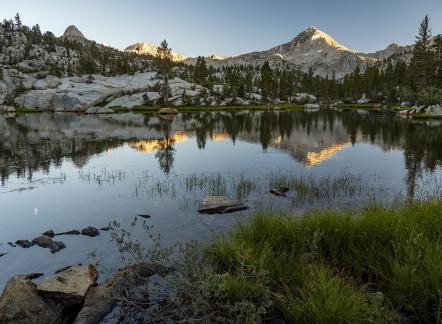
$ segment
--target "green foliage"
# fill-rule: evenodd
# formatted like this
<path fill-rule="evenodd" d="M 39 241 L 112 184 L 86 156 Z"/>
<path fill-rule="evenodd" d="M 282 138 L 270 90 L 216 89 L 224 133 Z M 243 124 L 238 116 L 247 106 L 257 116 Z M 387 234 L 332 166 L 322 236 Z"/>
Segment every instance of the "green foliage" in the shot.
<path fill-rule="evenodd" d="M 314 212 L 302 218 L 259 214 L 252 221 L 237 225 L 231 235 L 214 243 L 208 250 L 219 272 L 234 275 L 239 271 L 264 272 L 269 283 L 268 288 L 277 296 L 276 301 L 286 317 L 298 322 L 323 323 L 328 318 L 336 322 L 354 322 L 357 315 L 364 321 L 384 321 L 392 316 L 391 310 L 422 322 L 436 322 L 440 317 L 440 302 L 442 295 L 442 201 L 435 201 L 417 203 L 398 208 L 369 207 L 356 214 L 337 212 Z M 382 305 L 372 305 L 370 295 L 376 292 L 381 292 L 386 298 Z"/>

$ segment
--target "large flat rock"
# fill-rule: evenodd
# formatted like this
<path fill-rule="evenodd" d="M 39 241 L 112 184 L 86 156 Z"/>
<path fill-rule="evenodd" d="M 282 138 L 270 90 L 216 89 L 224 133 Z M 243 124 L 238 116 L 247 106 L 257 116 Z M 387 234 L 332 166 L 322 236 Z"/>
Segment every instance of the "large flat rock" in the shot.
<path fill-rule="evenodd" d="M 98 273 L 96 269 L 93 265 L 78 265 L 67 269 L 67 270 L 60 272 L 53 276 L 45 278 L 42 283 L 37 286 L 38 291 L 42 294 L 67 306 L 80 304 L 90 288 L 95 285 L 98 277 Z"/>
<path fill-rule="evenodd" d="M 202 199 L 198 212 L 204 214 L 222 214 L 231 213 L 239 211 L 248 209 L 248 207 L 244 205 L 239 201 L 230 199 L 229 197 L 221 196 L 207 196 Z"/>

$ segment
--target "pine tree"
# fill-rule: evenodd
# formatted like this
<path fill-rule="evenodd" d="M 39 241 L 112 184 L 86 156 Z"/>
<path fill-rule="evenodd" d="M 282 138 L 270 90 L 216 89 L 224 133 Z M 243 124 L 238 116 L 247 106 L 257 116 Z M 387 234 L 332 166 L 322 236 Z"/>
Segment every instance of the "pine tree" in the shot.
<path fill-rule="evenodd" d="M 429 18 L 427 14 L 420 25 L 418 35 L 416 36 L 416 40 L 412 58 L 411 63 L 412 78 L 413 82 L 412 84 L 414 89 L 418 91 L 423 89 L 429 86 L 431 81 L 432 75 L 431 74 L 432 57 L 430 49 L 430 45 L 431 31 L 429 23 Z"/>
<path fill-rule="evenodd" d="M 442 89 L 442 36 L 440 35 L 439 35 L 434 38 L 434 43 L 433 47 L 434 55 L 435 71 L 434 73 L 435 77 L 434 84 L 435 86 Z"/>
<path fill-rule="evenodd" d="M 167 41 L 163 40 L 161 44 L 157 49 L 156 55 L 153 61 L 154 65 L 158 72 L 159 77 L 163 79 L 163 88 L 162 86 L 163 91 L 161 91 L 164 103 L 168 104 L 169 90 L 169 79 L 171 75 L 171 71 L 173 66 L 173 60 L 172 51 L 169 47 Z"/>
<path fill-rule="evenodd" d="M 15 24 L 14 22 L 15 29 L 16 31 L 20 31 L 22 27 L 22 24 L 21 19 L 19 13 L 17 13 L 14 18 Z"/>
<path fill-rule="evenodd" d="M 267 61 L 262 65 L 261 70 L 261 85 L 260 83 L 262 96 L 265 101 L 272 95 L 273 85 L 273 73 L 272 69 L 271 69 L 268 61 Z"/>

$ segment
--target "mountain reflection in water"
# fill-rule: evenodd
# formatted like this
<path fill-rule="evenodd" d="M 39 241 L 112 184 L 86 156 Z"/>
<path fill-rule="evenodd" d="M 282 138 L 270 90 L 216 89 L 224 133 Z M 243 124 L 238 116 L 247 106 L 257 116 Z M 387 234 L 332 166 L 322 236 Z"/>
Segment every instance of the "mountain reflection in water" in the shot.
<path fill-rule="evenodd" d="M 33 172 L 42 170 L 48 172 L 51 167 L 60 167 L 64 159 L 69 159 L 79 168 L 84 167 L 92 156 L 127 144 L 131 148 L 148 153 L 155 152 L 160 167 L 166 173 L 172 171 L 176 144 L 195 138 L 198 149 L 204 149 L 208 141 L 230 140 L 234 144 L 238 141 L 253 143 L 259 143 L 264 152 L 271 147 L 288 153 L 305 167 L 315 166 L 331 158 L 338 152 L 358 143 L 368 143 L 380 147 L 383 151 L 400 150 L 403 154 L 407 174 L 408 192 L 409 196 L 414 196 L 414 182 L 423 170 L 433 171 L 442 161 L 442 127 L 433 127 L 428 123 L 417 123 L 405 120 L 384 117 L 377 114 L 365 116 L 350 112 L 323 111 L 315 114 L 308 114 L 301 112 L 215 112 L 187 113 L 181 114 L 172 120 L 163 120 L 154 115 L 130 114 L 120 114 L 104 116 L 81 116 L 73 114 L 38 114 L 20 115 L 13 119 L 0 116 L 0 173 L 2 184 L 13 172 L 19 177 L 31 179 Z"/>

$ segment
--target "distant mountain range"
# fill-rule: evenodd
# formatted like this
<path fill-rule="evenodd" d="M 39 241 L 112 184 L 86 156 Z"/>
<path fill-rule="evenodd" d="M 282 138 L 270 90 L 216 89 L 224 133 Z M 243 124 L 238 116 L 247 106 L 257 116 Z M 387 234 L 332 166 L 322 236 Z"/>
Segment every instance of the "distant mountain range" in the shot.
<path fill-rule="evenodd" d="M 329 35 L 314 27 L 310 27 L 296 36 L 293 40 L 285 44 L 280 45 L 264 51 L 248 53 L 236 56 L 228 57 L 210 56 L 206 58 L 207 64 L 216 67 L 236 65 L 240 64 L 247 65 L 260 65 L 267 61 L 273 66 L 280 67 L 298 67 L 305 72 L 311 68 L 315 75 L 326 76 L 332 77 L 333 73 L 337 78 L 341 78 L 347 74 L 353 72 L 358 65 L 363 71 L 367 65 L 377 63 L 390 58 L 394 62 L 400 59 L 405 61 L 409 61 L 412 52 L 413 46 L 403 46 L 394 43 L 382 50 L 372 53 L 360 53 L 349 48 L 339 43 Z M 138 43 L 127 48 L 126 51 L 134 51 L 140 54 L 146 54 L 155 55 L 157 46 L 149 43 Z M 195 64 L 197 58 L 188 58 L 180 54 L 174 53 L 174 60 L 181 61 L 186 64 Z"/>

